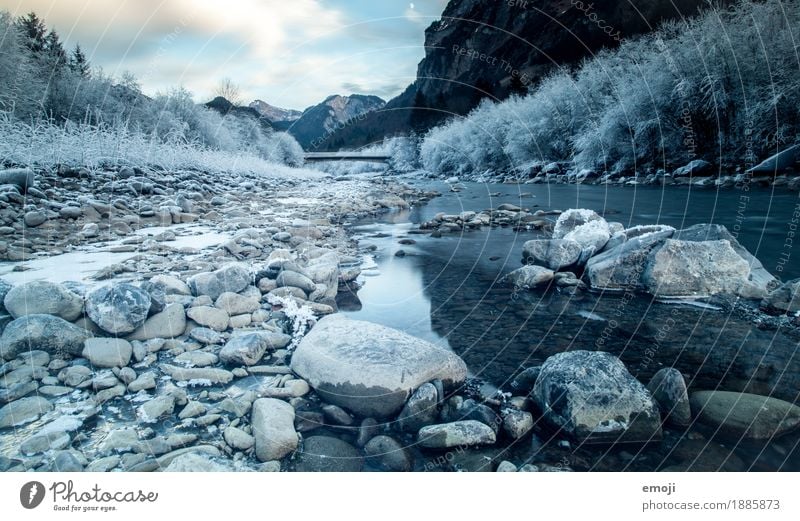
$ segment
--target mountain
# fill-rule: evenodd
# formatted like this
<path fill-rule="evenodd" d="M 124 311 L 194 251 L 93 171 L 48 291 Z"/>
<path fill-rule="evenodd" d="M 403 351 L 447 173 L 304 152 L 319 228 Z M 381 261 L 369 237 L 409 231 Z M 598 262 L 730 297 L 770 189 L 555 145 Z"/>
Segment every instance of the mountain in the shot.
<path fill-rule="evenodd" d="M 425 31 L 425 56 L 418 66 L 417 79 L 399 96 L 388 102 L 384 108 L 338 131 L 324 145 L 330 149 L 361 146 L 387 136 L 414 131 L 422 132 L 452 116 L 466 114 L 485 97 L 501 100 L 515 93 L 523 93 L 557 67 L 573 67 L 583 59 L 605 48 L 617 47 L 622 39 L 651 31 L 663 21 L 690 17 L 706 4 L 706 0 L 628 0 L 621 2 L 610 0 L 581 1 L 575 0 L 516 0 L 488 2 L 484 0 L 450 0 L 440 20 L 433 22 Z M 717 0 L 723 4 L 731 0 Z"/>
<path fill-rule="evenodd" d="M 320 104 L 307 108 L 298 119 L 292 122 L 285 122 L 276 126 L 292 134 L 306 150 L 324 149 L 329 138 L 338 130 L 357 123 L 368 114 L 384 107 L 387 102 L 376 96 L 354 95 L 349 96 L 333 95 L 328 97 Z"/>
<path fill-rule="evenodd" d="M 273 123 L 280 122 L 290 122 L 299 119 L 302 115 L 301 111 L 276 107 L 261 100 L 256 100 L 249 104 L 249 107 L 255 109 L 260 114 L 271 122 Z"/>
<path fill-rule="evenodd" d="M 266 130 L 270 130 L 274 128 L 269 120 L 261 115 L 257 110 L 251 107 L 237 106 L 232 103 L 224 97 L 218 96 L 204 105 L 224 116 L 229 115 L 246 118 L 251 118 L 255 120 Z"/>

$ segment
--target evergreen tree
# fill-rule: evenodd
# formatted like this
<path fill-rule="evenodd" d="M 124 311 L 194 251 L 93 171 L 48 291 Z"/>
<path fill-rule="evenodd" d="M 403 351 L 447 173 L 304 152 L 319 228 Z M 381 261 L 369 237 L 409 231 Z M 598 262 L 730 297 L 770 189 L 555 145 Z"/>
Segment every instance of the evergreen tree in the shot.
<path fill-rule="evenodd" d="M 34 53 L 38 54 L 44 51 L 47 45 L 46 36 L 46 27 L 44 23 L 34 12 L 30 12 L 27 16 L 21 17 L 16 21 L 20 32 L 23 38 L 23 42 L 28 49 Z"/>
<path fill-rule="evenodd" d="M 55 73 L 67 64 L 67 56 L 59 37 L 55 30 L 50 30 L 45 40 L 45 54 L 49 65 Z"/>
<path fill-rule="evenodd" d="M 69 65 L 70 69 L 79 76 L 83 78 L 90 78 L 90 66 L 86 56 L 78 43 L 70 56 Z"/>

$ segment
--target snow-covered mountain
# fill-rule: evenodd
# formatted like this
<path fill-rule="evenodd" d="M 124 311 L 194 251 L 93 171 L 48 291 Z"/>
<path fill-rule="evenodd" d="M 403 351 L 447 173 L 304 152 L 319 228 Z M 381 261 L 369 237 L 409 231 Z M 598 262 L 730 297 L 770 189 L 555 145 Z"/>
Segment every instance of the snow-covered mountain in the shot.
<path fill-rule="evenodd" d="M 271 122 L 290 122 L 299 119 L 303 113 L 297 110 L 283 108 L 274 106 L 261 100 L 254 100 L 249 106 L 259 112 L 260 114 Z"/>

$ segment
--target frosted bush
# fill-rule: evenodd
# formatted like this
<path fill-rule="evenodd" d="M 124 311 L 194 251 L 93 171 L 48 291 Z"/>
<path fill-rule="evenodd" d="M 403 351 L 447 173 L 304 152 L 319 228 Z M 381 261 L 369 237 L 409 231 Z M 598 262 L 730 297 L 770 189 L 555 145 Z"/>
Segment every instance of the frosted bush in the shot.
<path fill-rule="evenodd" d="M 274 295 L 269 295 L 268 302 L 273 305 L 277 305 L 281 306 L 283 312 L 291 322 L 292 338 L 291 343 L 287 346 L 287 350 L 292 351 L 298 346 L 300 342 L 316 323 L 317 319 L 310 307 L 306 305 L 300 306 L 295 299 L 288 297 L 281 297 Z"/>

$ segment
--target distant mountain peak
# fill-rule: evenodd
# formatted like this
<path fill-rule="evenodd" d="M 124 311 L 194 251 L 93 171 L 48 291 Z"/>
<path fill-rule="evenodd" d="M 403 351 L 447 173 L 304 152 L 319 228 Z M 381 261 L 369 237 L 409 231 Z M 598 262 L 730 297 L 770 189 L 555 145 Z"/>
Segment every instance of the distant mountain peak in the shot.
<path fill-rule="evenodd" d="M 302 112 L 297 110 L 283 108 L 272 105 L 261 100 L 256 100 L 249 104 L 249 107 L 254 109 L 265 118 L 272 122 L 288 122 L 295 121 L 302 116 Z"/>

